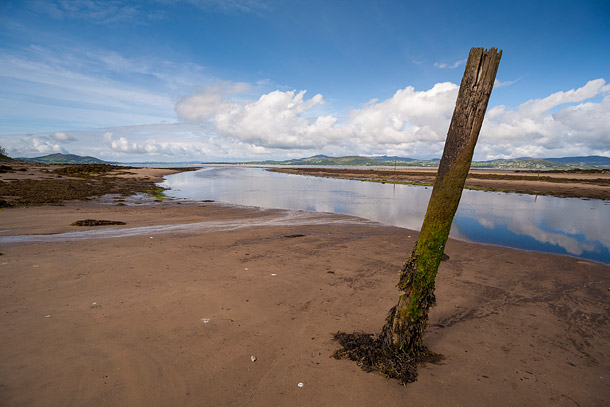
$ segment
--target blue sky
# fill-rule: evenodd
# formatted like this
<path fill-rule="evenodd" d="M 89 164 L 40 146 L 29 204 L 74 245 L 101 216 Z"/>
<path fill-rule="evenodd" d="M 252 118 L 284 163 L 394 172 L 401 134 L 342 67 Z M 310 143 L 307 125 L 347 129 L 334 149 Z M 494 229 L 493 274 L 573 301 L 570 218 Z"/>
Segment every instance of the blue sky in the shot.
<path fill-rule="evenodd" d="M 122 0 L 0 0 L 0 144 L 13 156 L 38 156 L 58 152 L 91 155 L 111 161 L 228 161 L 293 158 L 319 154 L 396 155 L 419 158 L 440 157 L 470 47 L 500 48 L 504 53 L 475 155 L 475 160 L 529 156 L 610 155 L 610 3 L 606 1 L 453 1 L 183 0 L 126 1 Z"/>

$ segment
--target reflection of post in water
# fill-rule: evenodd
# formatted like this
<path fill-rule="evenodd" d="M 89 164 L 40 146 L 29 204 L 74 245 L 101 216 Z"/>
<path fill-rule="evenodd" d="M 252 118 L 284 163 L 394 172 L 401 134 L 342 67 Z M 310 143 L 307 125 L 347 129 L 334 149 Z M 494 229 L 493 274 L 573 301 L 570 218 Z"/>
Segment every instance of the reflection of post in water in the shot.
<path fill-rule="evenodd" d="M 401 292 L 397 305 L 390 310 L 385 324 L 380 335 L 354 334 L 337 333 L 335 337 L 344 348 L 334 353 L 337 358 L 345 356 L 357 361 L 366 370 L 378 370 L 387 376 L 397 378 L 404 384 L 415 380 L 417 363 L 435 356 L 423 345 L 424 332 L 427 326 L 429 309 L 435 302 L 434 290 L 436 274 L 444 253 L 444 249 L 461 196 L 496 75 L 501 55 L 495 48 L 486 51 L 481 48 L 471 48 L 439 167 L 421 231 L 412 254 L 405 262 L 400 273 L 398 286 Z"/>

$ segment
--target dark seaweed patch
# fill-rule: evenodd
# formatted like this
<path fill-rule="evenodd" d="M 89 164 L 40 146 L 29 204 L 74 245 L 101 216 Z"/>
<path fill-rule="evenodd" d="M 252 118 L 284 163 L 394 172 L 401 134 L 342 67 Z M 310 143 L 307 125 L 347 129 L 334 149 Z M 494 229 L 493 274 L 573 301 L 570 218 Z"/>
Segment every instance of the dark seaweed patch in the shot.
<path fill-rule="evenodd" d="M 73 222 L 70 226 L 98 226 L 119 225 L 124 225 L 127 223 L 120 221 L 99 220 L 89 219 L 84 219 L 86 220 L 81 220 Z"/>

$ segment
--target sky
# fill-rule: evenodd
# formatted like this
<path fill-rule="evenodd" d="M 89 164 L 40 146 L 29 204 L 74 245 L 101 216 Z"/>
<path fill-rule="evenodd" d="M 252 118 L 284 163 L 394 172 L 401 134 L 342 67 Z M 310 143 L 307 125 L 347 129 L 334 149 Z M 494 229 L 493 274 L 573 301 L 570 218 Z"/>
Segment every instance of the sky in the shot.
<path fill-rule="evenodd" d="M 475 154 L 475 160 L 526 157 L 555 157 L 610 154 L 610 0 L 515 0 L 510 2 L 433 0 L 146 0 L 0 0 L 0 145 L 13 157 L 33 157 L 56 153 L 70 153 L 121 162 L 155 162 L 280 160 L 318 155 L 385 155 L 427 159 L 441 156 L 468 54 L 472 47 L 497 48 L 504 51 Z"/>

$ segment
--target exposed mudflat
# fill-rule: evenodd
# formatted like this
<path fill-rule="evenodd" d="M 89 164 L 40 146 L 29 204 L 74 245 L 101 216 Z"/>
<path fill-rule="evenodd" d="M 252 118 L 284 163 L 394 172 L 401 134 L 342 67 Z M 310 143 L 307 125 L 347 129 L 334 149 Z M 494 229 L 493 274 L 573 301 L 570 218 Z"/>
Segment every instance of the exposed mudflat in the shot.
<path fill-rule="evenodd" d="M 1 166 L 0 177 L 0 207 L 5 207 L 52 204 L 54 205 L 73 200 L 88 200 L 111 194 L 124 197 L 139 193 L 154 196 L 159 194 L 160 188 L 154 184 L 162 181 L 162 176 L 195 168 L 172 168 L 157 169 L 151 168 L 139 168 L 109 165 L 43 165 L 9 161 Z"/>

